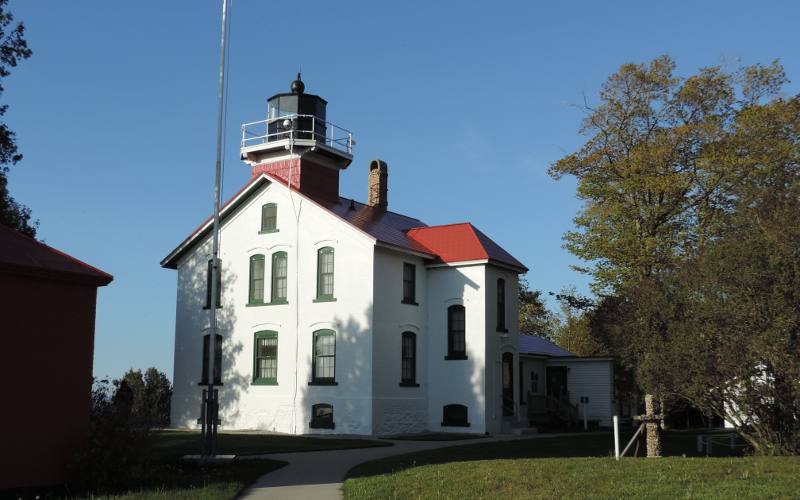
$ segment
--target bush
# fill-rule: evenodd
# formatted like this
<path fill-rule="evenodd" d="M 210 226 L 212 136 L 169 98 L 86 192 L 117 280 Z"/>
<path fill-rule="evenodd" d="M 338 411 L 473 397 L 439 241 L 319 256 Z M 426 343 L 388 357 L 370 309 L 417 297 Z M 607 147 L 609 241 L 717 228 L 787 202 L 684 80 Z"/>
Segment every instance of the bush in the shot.
<path fill-rule="evenodd" d="M 143 377 L 141 371 L 131 369 L 121 379 L 112 381 L 94 379 L 91 398 L 90 429 L 86 444 L 73 458 L 68 471 L 69 483 L 73 493 L 88 492 L 99 494 L 128 489 L 130 485 L 140 483 L 152 464 L 152 427 L 168 425 L 171 394 L 171 385 L 165 375 L 154 368 L 149 368 Z"/>

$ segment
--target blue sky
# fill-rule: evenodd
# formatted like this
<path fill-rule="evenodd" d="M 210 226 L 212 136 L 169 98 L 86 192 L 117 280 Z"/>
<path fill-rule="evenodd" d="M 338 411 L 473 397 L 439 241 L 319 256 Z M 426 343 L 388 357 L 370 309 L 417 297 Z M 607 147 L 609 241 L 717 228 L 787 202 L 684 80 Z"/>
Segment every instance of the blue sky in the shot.
<path fill-rule="evenodd" d="M 793 2 L 484 2 L 277 2 L 233 0 L 224 194 L 229 196 L 246 182 L 250 170 L 237 159 L 240 123 L 264 119 L 266 97 L 286 90 L 300 65 L 308 91 L 328 99 L 328 120 L 352 130 L 358 142 L 353 163 L 341 176 L 342 195 L 365 200 L 368 160 L 378 157 L 389 163 L 389 208 L 435 224 L 471 221 L 530 267 L 529 280 L 534 288 L 554 292 L 571 283 L 585 291 L 587 279 L 568 268 L 577 261 L 561 248 L 561 238 L 579 207 L 571 180 L 553 181 L 545 174 L 549 164 L 580 146 L 578 103 L 594 99 L 602 82 L 624 62 L 647 61 L 665 52 L 674 56 L 683 75 L 705 65 L 782 61 L 790 77 L 800 81 L 799 32 L 800 5 Z M 211 211 L 213 177 L 220 1 L 40 1 L 11 3 L 12 12 L 25 23 L 33 57 L 23 62 L 5 82 L 6 121 L 16 133 L 24 160 L 11 170 L 11 194 L 32 208 L 41 221 L 39 238 L 114 275 L 114 283 L 99 291 L 94 374 L 118 376 L 128 368 L 155 366 L 172 375 L 176 272 L 159 268 L 159 261 Z M 797 94 L 799 85 L 792 82 L 787 91 Z"/>

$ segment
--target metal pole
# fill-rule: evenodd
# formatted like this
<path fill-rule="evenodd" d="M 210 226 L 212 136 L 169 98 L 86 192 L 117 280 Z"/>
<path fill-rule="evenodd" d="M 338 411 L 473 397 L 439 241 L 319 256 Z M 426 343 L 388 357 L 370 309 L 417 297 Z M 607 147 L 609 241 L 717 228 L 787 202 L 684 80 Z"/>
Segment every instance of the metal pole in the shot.
<path fill-rule="evenodd" d="M 215 173 L 212 242 L 212 266 L 210 308 L 210 325 L 208 375 L 208 404 L 216 410 L 216 398 L 211 398 L 214 393 L 214 375 L 216 371 L 215 360 L 216 356 L 217 320 L 216 313 L 217 305 L 217 291 L 220 287 L 219 278 L 220 271 L 219 252 L 220 196 L 222 155 L 225 79 L 225 49 L 227 34 L 227 6 L 228 0 L 222 0 L 222 10 L 221 33 L 218 100 L 217 119 L 217 131 Z M 209 411 L 204 417 L 211 420 L 205 424 L 206 436 L 204 443 L 204 455 L 215 455 L 216 421 L 216 411 Z"/>
<path fill-rule="evenodd" d="M 615 451 L 615 456 L 616 460 L 619 460 L 619 419 L 617 415 L 614 415 L 613 418 L 614 441 Z"/>

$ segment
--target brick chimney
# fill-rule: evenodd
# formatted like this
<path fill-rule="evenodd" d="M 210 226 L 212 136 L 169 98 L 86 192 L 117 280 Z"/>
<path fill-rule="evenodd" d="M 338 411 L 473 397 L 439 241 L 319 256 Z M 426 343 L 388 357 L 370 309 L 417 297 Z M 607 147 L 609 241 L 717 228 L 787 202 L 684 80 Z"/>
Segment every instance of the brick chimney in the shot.
<path fill-rule="evenodd" d="M 375 159 L 370 162 L 368 178 L 368 205 L 384 211 L 388 208 L 388 166 L 383 160 Z"/>

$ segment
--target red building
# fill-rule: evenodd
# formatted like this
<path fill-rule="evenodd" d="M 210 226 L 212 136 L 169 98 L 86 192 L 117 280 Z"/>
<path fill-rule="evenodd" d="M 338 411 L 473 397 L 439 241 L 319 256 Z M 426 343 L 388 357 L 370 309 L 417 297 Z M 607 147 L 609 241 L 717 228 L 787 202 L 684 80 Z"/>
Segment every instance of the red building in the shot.
<path fill-rule="evenodd" d="M 102 271 L 7 227 L 0 224 L 0 358 L 0 379 L 3 383 L 0 411 L 0 489 L 58 485 L 64 483 L 66 465 L 71 456 L 83 443 L 88 431 L 92 374 L 96 297 L 97 287 L 109 284 L 114 277 Z"/>

